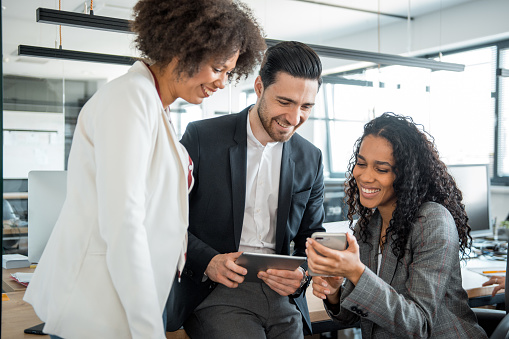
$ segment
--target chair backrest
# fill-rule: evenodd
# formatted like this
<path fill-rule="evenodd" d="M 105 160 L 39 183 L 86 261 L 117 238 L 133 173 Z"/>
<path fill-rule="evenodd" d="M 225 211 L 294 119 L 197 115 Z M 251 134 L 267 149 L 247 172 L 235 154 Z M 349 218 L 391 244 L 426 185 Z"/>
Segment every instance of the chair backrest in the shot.
<path fill-rule="evenodd" d="M 505 292 L 504 290 L 505 296 L 505 313 L 509 313 L 509 280 L 507 275 L 509 271 L 509 244 L 507 244 L 507 255 L 505 259 Z"/>
<path fill-rule="evenodd" d="M 490 339 L 505 339 L 509 338 L 509 315 L 506 315 L 500 322 L 492 334 L 491 333 Z"/>
<path fill-rule="evenodd" d="M 508 245 L 507 255 L 506 262 L 506 269 L 505 292 L 505 307 L 506 313 L 505 317 L 501 320 L 490 337 L 490 339 L 509 339 L 509 278 L 507 275 L 509 271 L 509 243 Z"/>

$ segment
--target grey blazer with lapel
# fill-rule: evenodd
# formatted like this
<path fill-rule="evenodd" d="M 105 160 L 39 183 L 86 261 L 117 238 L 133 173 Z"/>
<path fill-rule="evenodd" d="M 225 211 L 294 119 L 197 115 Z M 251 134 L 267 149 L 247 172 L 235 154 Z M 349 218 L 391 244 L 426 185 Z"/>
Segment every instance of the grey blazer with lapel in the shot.
<path fill-rule="evenodd" d="M 379 276 L 376 274 L 378 262 L 378 245 L 381 228 L 381 217 L 377 210 L 368 225 L 372 235 L 365 244 L 360 242 L 356 228 L 359 244 L 360 258 L 367 267 L 356 286 L 347 280 L 341 292 L 340 311 L 334 315 L 331 306 L 326 304 L 330 315 L 342 323 L 351 324 L 360 320 L 363 338 L 486 338 L 486 334 L 478 324 L 475 315 L 468 305 L 468 296 L 462 285 L 459 255 L 458 233 L 453 218 L 446 208 L 437 203 L 427 202 L 421 206 L 418 219 L 413 225 L 403 258 L 399 263 L 391 248 L 392 242 L 390 238 L 384 247 Z"/>
<path fill-rule="evenodd" d="M 240 113 L 190 123 L 181 141 L 188 151 L 194 163 L 194 173 L 195 183 L 189 199 L 190 216 L 189 221 L 189 241 L 186 265 L 181 278 L 181 282 L 175 281 L 167 303 L 168 319 L 168 330 L 178 329 L 193 310 L 215 287 L 215 283 L 208 279 L 203 282 L 204 272 L 211 259 L 218 254 L 238 251 L 242 229 L 246 195 L 247 129 L 248 107 Z M 323 202 L 323 168 L 321 151 L 299 135 L 295 133 L 283 146 L 277 216 L 276 245 L 276 254 L 305 256 L 305 241 L 314 232 L 323 230 L 322 223 L 324 219 Z M 302 313 L 305 332 L 310 334 L 311 326 L 306 300 L 304 293 L 290 297 Z M 290 243 L 293 239 L 294 251 L 290 254 Z"/>

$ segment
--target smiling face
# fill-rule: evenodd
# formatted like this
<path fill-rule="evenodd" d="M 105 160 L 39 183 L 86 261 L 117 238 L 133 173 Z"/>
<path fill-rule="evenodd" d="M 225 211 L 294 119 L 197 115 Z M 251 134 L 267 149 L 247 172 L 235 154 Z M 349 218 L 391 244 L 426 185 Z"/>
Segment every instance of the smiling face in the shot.
<path fill-rule="evenodd" d="M 393 147 L 385 138 L 372 135 L 366 135 L 361 144 L 356 164 L 353 170 L 353 175 L 359 189 L 360 201 L 363 206 L 367 208 L 373 208 L 378 207 L 381 213 L 391 215 L 395 208 L 397 198 L 394 189 L 393 184 L 396 177 L 394 170 L 395 162 L 393 156 Z"/>
<path fill-rule="evenodd" d="M 204 98 L 207 98 L 211 96 L 219 89 L 223 89 L 231 72 L 235 67 L 239 54 L 238 50 L 237 53 L 225 61 L 216 61 L 212 60 L 204 64 L 196 74 L 189 78 L 186 78 L 179 82 L 181 86 L 179 93 L 181 98 L 192 104 L 200 104 Z"/>
<path fill-rule="evenodd" d="M 183 76 L 177 80 L 175 70 L 178 62 L 175 58 L 166 68 L 162 69 L 156 65 L 150 66 L 156 76 L 159 83 L 162 102 L 165 108 L 172 103 L 179 97 L 192 104 L 200 104 L 204 98 L 210 97 L 219 89 L 223 89 L 228 80 L 228 78 L 235 66 L 240 53 L 237 51 L 234 55 L 225 61 L 215 60 L 214 59 L 204 63 L 196 73 L 192 77 Z"/>
<path fill-rule="evenodd" d="M 308 118 L 315 103 L 315 99 L 318 89 L 318 81 L 309 79 L 294 77 L 284 72 L 280 72 L 276 77 L 276 81 L 265 89 L 259 76 L 255 82 L 255 91 L 258 97 L 258 100 L 254 111 L 258 114 L 250 114 L 251 127 L 256 138 L 263 144 L 270 142 L 284 142 L 290 139 L 293 134 Z"/>

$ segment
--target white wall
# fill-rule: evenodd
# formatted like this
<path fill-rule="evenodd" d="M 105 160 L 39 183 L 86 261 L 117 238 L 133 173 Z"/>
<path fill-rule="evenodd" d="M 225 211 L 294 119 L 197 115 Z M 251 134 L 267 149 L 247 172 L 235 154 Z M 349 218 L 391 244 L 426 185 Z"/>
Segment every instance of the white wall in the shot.
<path fill-rule="evenodd" d="M 64 164 L 65 137 L 64 132 L 64 113 L 32 112 L 21 112 L 3 111 L 3 126 L 4 130 L 3 151 L 3 178 L 27 178 L 30 170 L 64 170 Z"/>
<path fill-rule="evenodd" d="M 497 223 L 504 221 L 509 214 L 509 187 L 492 186 L 491 191 L 491 210 L 492 218 L 497 220 Z"/>
<path fill-rule="evenodd" d="M 410 23 L 410 36 L 407 21 L 403 20 L 380 28 L 380 51 L 378 51 L 378 29 L 365 31 L 360 33 L 328 41 L 327 45 L 343 48 L 402 55 L 415 56 L 471 46 L 476 44 L 492 42 L 509 38 L 509 21 L 507 17 L 509 10 L 509 0 L 479 0 L 446 9 L 441 12 L 436 12 L 416 18 Z M 351 64 L 351 61 L 345 61 L 344 64 Z"/>

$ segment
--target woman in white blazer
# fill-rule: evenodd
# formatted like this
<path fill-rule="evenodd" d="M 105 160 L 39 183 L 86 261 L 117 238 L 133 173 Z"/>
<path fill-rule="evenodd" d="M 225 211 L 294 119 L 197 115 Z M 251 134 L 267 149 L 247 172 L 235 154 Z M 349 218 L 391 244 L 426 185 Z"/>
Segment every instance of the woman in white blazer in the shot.
<path fill-rule="evenodd" d="M 188 216 L 187 194 L 192 182 L 190 157 L 180 144 L 170 120 L 169 105 L 179 97 L 196 105 L 223 87 L 230 77 L 247 76 L 262 56 L 265 44 L 259 27 L 248 9 L 229 0 L 163 0 L 141 0 L 134 7 L 133 31 L 137 33 L 136 44 L 146 61 L 137 61 L 126 74 L 105 85 L 86 104 L 80 113 L 69 158 L 67 196 L 59 218 L 26 293 L 25 300 L 32 304 L 37 314 L 46 324 L 43 331 L 57 338 L 166 338 L 162 315 L 177 268 L 184 265 Z"/>

